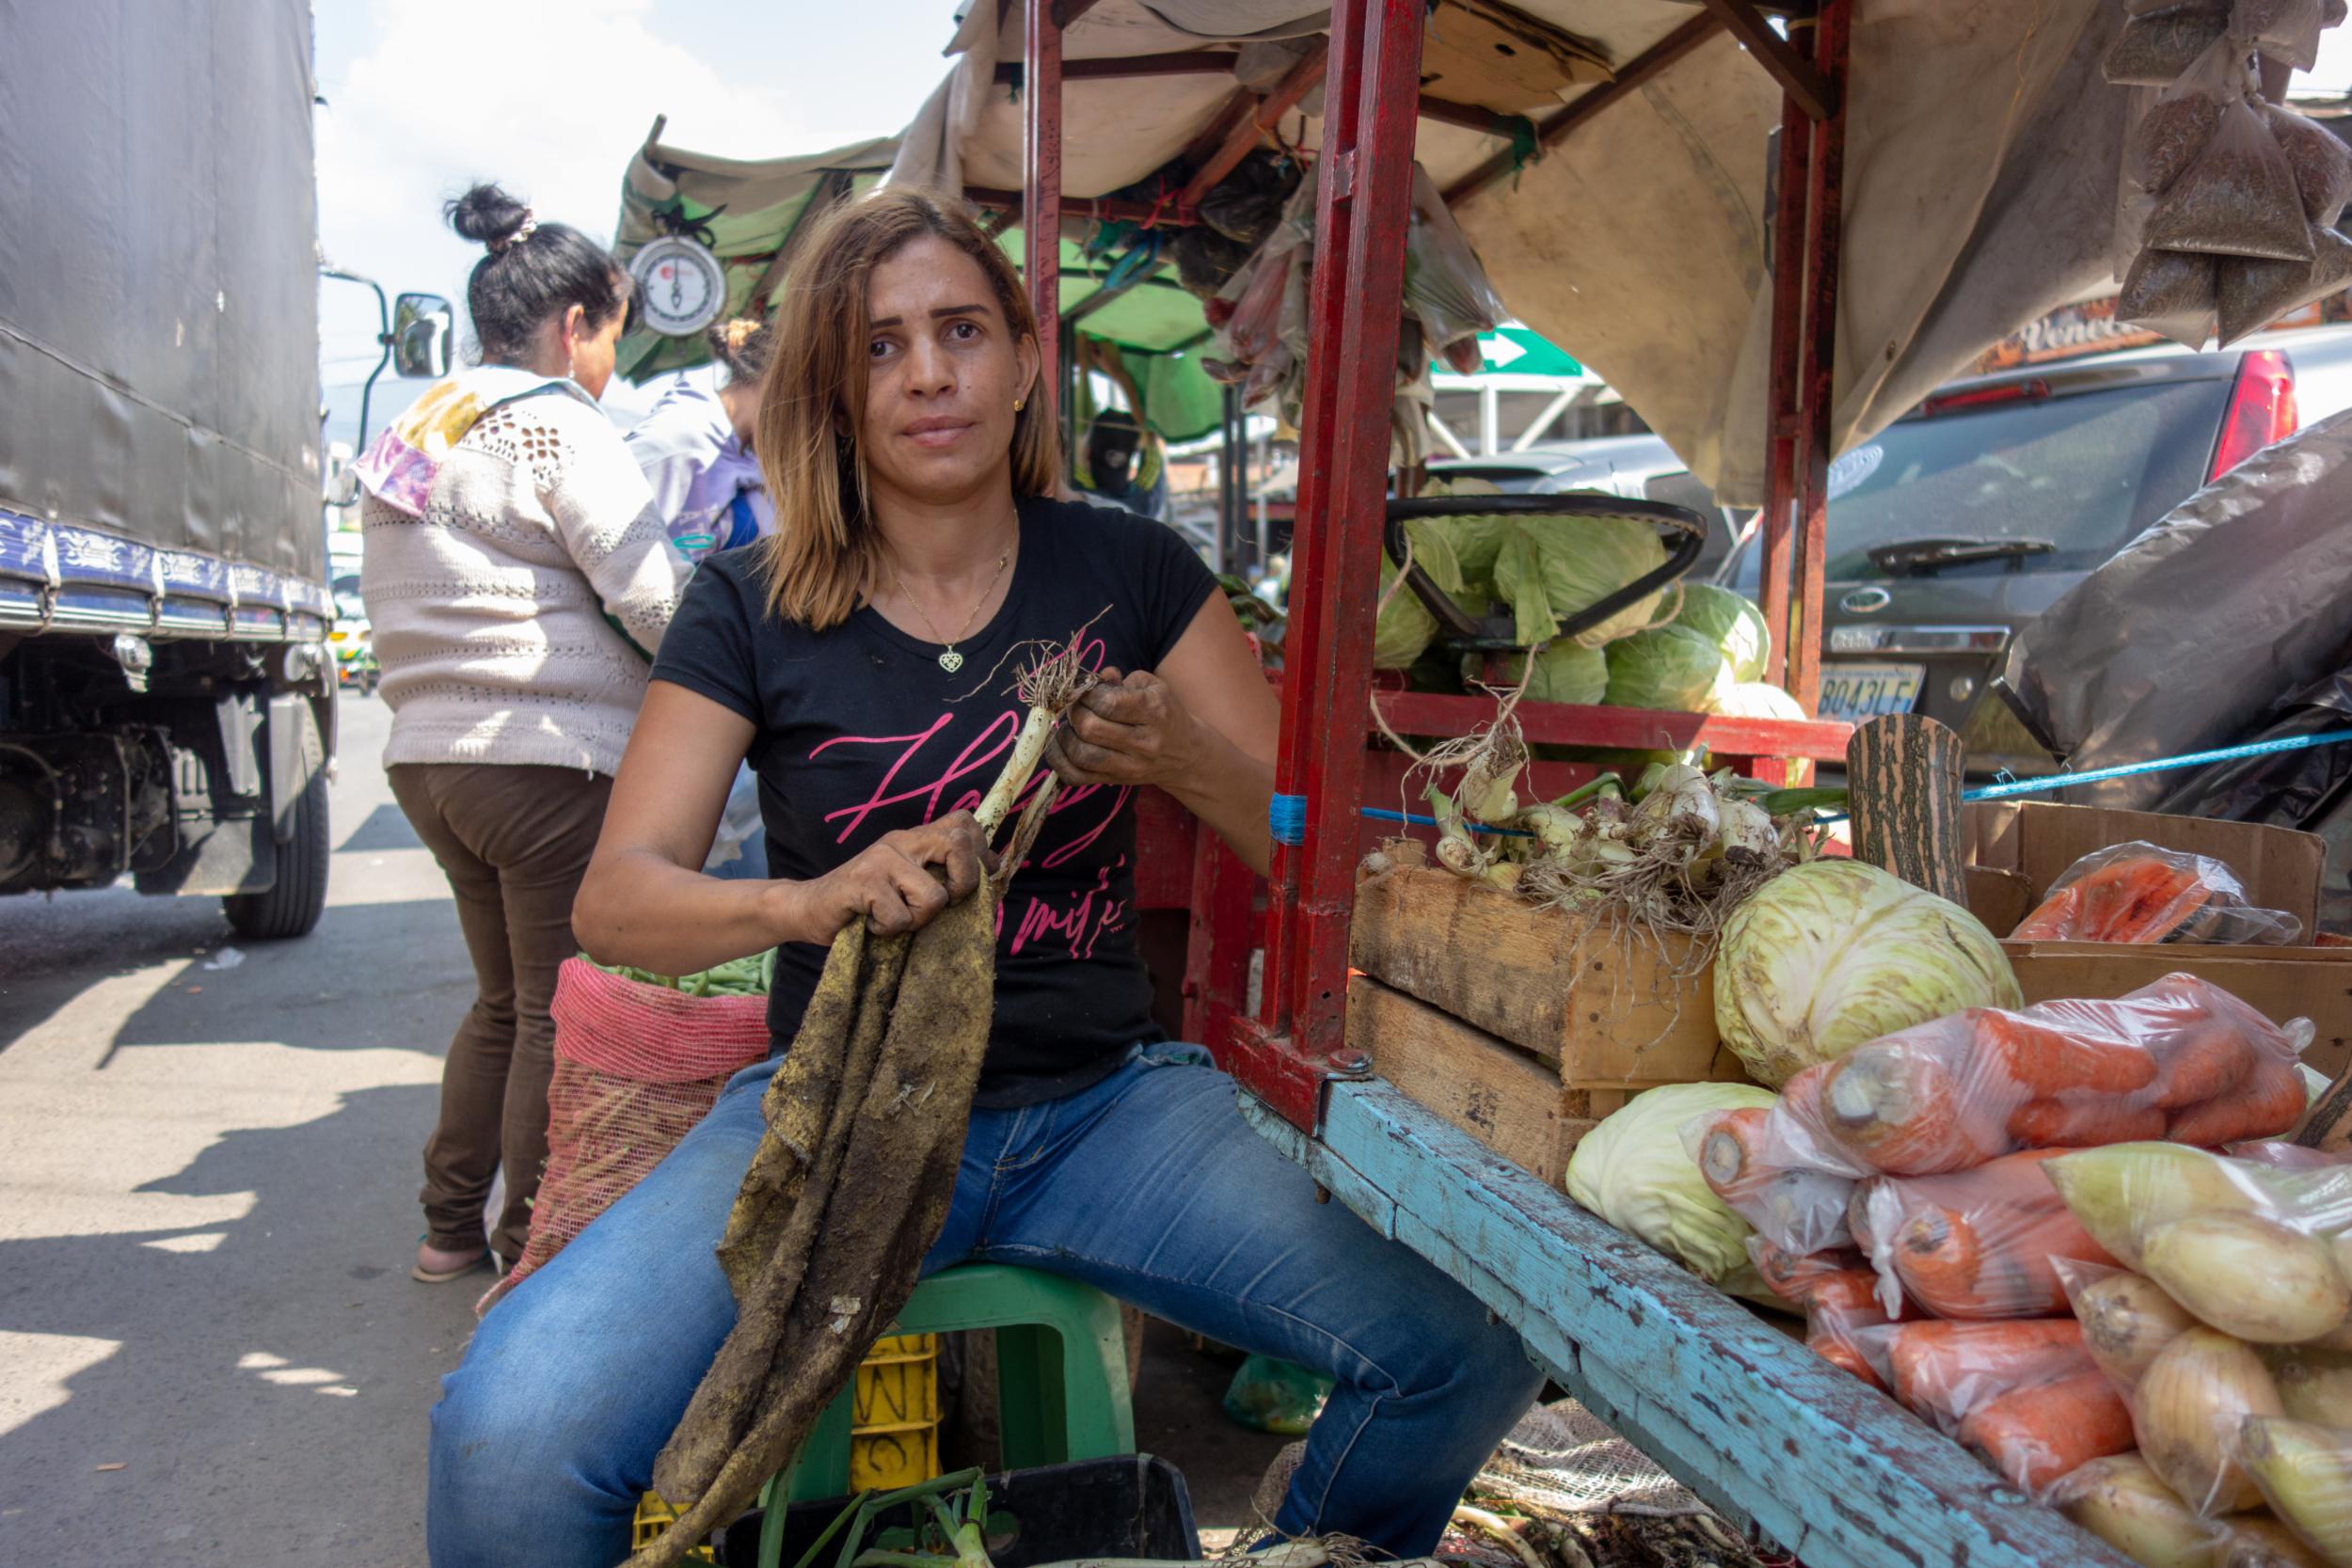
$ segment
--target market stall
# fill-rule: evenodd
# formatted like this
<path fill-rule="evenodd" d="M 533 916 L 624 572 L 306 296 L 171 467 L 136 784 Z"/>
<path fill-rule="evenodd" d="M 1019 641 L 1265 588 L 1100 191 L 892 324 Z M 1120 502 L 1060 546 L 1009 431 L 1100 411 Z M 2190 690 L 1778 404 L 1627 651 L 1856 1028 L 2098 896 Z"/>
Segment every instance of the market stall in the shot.
<path fill-rule="evenodd" d="M 1338 714 L 1370 714 L 1400 326 L 1418 158 L 1522 319 L 1607 376 L 1720 492 L 1764 501 L 1772 675 L 1804 704 L 1813 695 L 1827 462 L 2019 323 L 2111 280 L 2115 181 L 2128 116 L 2098 74 L 2121 18 L 2093 5 L 1773 8 L 1558 1 L 1516 11 L 1370 1 L 1320 10 L 1065 1 L 972 8 L 954 45 L 960 62 L 905 138 L 893 178 L 1023 185 L 1024 218 L 1050 234 L 1059 200 L 1127 188 L 1189 148 L 1194 175 L 1175 199 L 1197 202 L 1238 154 L 1271 138 L 1311 152 L 1318 183 L 1300 426 L 1304 435 L 1271 880 L 1264 896 L 1262 981 L 1251 981 L 1253 891 L 1205 841 L 1197 859 L 1188 1020 L 1246 1085 L 1252 1119 L 1365 1221 L 1435 1260 L 1516 1326 L 1559 1381 L 1715 1503 L 1814 1563 L 2124 1561 L 2029 1497 L 2053 1478 L 2029 1465 L 2006 1478 L 1845 1370 L 1559 1192 L 1543 1151 L 1502 1153 L 1499 1101 L 1452 1114 L 1394 1082 L 1351 1009 L 1378 988 L 1357 885 L 1368 835 L 1360 812 L 1399 769 Z M 1843 726 L 1525 702 L 1515 718 L 1529 744 L 1709 747 L 1751 776 L 1777 777 L 1780 759 L 1846 755 Z M 1380 699 L 1382 728 L 1467 737 L 1496 714 L 1492 700 L 1401 693 Z M 1481 26 L 1511 26 L 1549 75 L 1498 87 L 1460 57 Z M 2076 1513 L 2096 1518 L 2143 1479 L 2116 1459 Z M 2230 1104 L 2232 1137 L 2283 1132 L 2280 1108 Z M 2013 981 L 1935 1007 L 2018 1006 Z M 1030 245 L 1031 285 L 1052 303 L 1051 247 Z M 1454 925 L 1446 941 L 1485 959 L 1502 949 Z M 1911 864 L 1905 874 L 1963 896 L 1957 858 L 1945 878 Z M 2095 1389 L 2103 1437 L 2122 1408 L 2104 1381 Z M 1378 863 L 1372 879 L 1446 874 Z M 2037 1159 L 2047 1141 L 2019 1136 L 2002 1147 Z M 1711 1076 L 1694 1058 L 1663 1082 Z M 1019 97 L 995 91 L 1017 56 Z"/>

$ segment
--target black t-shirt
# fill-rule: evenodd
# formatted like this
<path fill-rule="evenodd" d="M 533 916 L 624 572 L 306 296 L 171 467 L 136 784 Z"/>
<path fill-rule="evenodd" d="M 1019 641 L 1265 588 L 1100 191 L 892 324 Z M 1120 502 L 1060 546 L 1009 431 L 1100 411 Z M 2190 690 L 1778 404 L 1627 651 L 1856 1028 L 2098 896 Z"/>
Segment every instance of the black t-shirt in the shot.
<path fill-rule="evenodd" d="M 1216 588 L 1214 577 L 1174 530 L 1129 515 L 1044 499 L 1020 503 L 1021 545 L 1005 601 L 989 622 L 957 645 L 965 661 L 952 675 L 939 666 L 939 645 L 908 636 L 869 607 L 819 634 L 769 613 L 755 547 L 715 553 L 701 563 L 663 640 L 651 674 L 716 701 L 758 726 L 748 757 L 757 775 L 771 876 L 803 880 L 838 866 L 883 834 L 976 805 L 1002 767 L 1025 715 L 1010 689 L 1017 643 L 1065 640 L 1086 626 L 1085 663 L 1128 671 L 1156 669 Z M 1136 830 L 1131 787 L 1064 786 L 1000 911 L 994 1015 L 977 1103 L 999 1107 L 1061 1096 L 1097 1081 L 1130 1045 L 1154 1037 L 1150 979 L 1134 940 Z M 821 971 L 826 950 L 811 943 L 780 945 L 768 1020 L 777 1050 L 789 1043 Z"/>

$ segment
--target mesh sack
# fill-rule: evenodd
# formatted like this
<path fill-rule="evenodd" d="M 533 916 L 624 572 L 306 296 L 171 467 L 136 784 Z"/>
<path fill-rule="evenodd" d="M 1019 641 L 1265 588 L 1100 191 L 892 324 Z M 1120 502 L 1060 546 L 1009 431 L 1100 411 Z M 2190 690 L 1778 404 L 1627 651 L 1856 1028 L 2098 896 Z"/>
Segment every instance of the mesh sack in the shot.
<path fill-rule="evenodd" d="M 2180 179 L 2148 220 L 2145 244 L 2160 249 L 2307 261 L 2312 259 L 2312 242 L 2294 174 L 2284 152 L 2251 105 L 2242 102 L 2230 104 L 2204 152 Z"/>
<path fill-rule="evenodd" d="M 548 1162 L 535 1198 L 528 1243 L 515 1269 L 485 1296 L 477 1310 L 485 1311 L 524 1277 L 543 1265 L 657 1165 L 710 1108 L 729 1076 L 765 1055 L 770 1044 L 765 996 L 696 996 L 604 972 L 579 958 L 562 965 L 552 1006 L 555 1065 L 549 1089 Z"/>

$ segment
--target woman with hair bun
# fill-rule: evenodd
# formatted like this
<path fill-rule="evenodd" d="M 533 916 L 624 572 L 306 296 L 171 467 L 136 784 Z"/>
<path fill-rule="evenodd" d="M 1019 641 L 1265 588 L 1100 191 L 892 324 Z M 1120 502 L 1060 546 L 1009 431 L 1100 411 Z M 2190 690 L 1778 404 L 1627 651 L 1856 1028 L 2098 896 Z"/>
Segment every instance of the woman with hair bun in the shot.
<path fill-rule="evenodd" d="M 658 649 L 689 575 L 635 460 L 598 405 L 629 310 L 630 279 L 604 248 L 574 228 L 544 220 L 495 185 L 479 184 L 446 205 L 451 226 L 486 249 L 469 278 L 468 302 L 482 362 L 434 386 L 362 457 L 363 589 L 393 722 L 384 756 L 394 798 L 448 878 L 477 978 L 477 995 L 447 1053 L 437 1123 L 423 1151 L 426 1223 L 412 1276 L 432 1284 L 458 1278 L 490 1258 L 519 1258 L 545 1158 L 553 1029 L 549 1012 L 558 967 L 577 952 L 569 916 Z M 501 1167 L 506 1176 L 502 1209 L 485 1237 L 485 1206 Z"/>

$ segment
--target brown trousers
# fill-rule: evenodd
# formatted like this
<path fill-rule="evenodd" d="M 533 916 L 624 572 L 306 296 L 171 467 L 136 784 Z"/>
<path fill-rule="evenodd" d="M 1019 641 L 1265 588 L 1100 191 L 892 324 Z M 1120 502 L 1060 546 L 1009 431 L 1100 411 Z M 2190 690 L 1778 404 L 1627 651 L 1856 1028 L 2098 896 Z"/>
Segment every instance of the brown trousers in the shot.
<path fill-rule="evenodd" d="M 398 765 L 387 769 L 392 791 L 406 817 L 448 877 L 477 979 L 477 997 L 456 1031 L 446 1058 L 437 1124 L 424 1148 L 422 1201 L 433 1246 L 462 1251 L 482 1245 L 484 1212 L 498 1169 L 506 1171 L 502 1207 L 488 1244 L 509 1262 L 520 1257 L 527 1241 L 532 1205 L 546 1163 L 554 1028 L 549 1013 L 560 965 L 578 952 L 570 926 L 573 900 L 598 836 L 612 785 L 610 777 L 541 766 Z"/>

